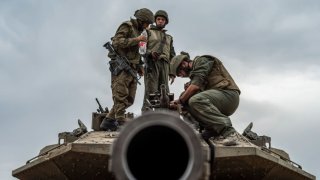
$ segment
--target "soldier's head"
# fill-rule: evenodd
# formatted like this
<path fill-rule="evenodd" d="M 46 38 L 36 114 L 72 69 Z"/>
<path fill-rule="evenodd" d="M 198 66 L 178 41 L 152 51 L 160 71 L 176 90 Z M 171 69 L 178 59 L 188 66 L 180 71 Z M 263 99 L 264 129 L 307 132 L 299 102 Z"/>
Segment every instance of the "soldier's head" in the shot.
<path fill-rule="evenodd" d="M 189 54 L 185 52 L 181 52 L 180 55 L 178 55 L 172 58 L 170 65 L 170 75 L 182 77 L 188 77 L 192 69 L 192 65 Z"/>
<path fill-rule="evenodd" d="M 152 12 L 151 10 L 150 12 L 150 10 L 146 8 L 141 8 L 143 9 L 136 10 L 134 14 L 134 15 L 136 18 L 139 24 L 140 25 L 144 28 L 146 28 L 150 25 L 148 24 L 153 24 L 154 20 L 154 16 Z"/>
<path fill-rule="evenodd" d="M 169 20 L 167 12 L 163 10 L 158 10 L 155 14 L 154 16 L 156 25 L 157 26 L 161 28 L 164 28 L 169 22 Z"/>

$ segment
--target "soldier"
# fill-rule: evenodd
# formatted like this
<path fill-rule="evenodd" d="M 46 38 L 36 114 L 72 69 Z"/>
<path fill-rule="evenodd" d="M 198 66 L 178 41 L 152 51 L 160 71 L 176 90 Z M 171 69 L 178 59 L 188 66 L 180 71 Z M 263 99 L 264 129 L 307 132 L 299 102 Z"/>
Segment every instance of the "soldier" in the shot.
<path fill-rule="evenodd" d="M 240 90 L 220 60 L 215 57 L 209 55 L 197 56 L 192 62 L 188 54 L 181 54 L 173 58 L 170 65 L 174 74 L 180 77 L 190 77 L 190 84 L 182 95 L 177 100 L 170 102 L 171 108 L 175 108 L 177 104 L 180 104 L 187 108 L 192 115 L 204 129 L 201 136 L 206 140 L 214 136 L 214 141 L 216 144 L 229 145 L 237 145 L 238 134 L 232 126 L 229 116 L 233 114 L 239 105 L 239 100 Z"/>
<path fill-rule="evenodd" d="M 148 35 L 147 52 L 145 57 L 146 61 L 145 66 L 145 77 L 144 75 L 145 91 L 144 100 L 142 108 L 142 112 L 146 110 L 147 103 L 146 101 L 149 97 L 150 93 L 160 92 L 160 85 L 164 83 L 167 92 L 169 92 L 169 87 L 168 83 L 170 62 L 175 55 L 173 44 L 173 40 L 172 36 L 166 33 L 165 27 L 169 22 L 169 20 L 167 12 L 163 10 L 158 10 L 155 14 L 155 22 L 156 26 L 152 25 L 148 31 Z"/>
<path fill-rule="evenodd" d="M 148 27 L 149 25 L 153 23 L 154 19 L 153 13 L 147 8 L 143 8 L 135 11 L 134 15 L 136 19 L 131 19 L 122 23 L 117 30 L 114 37 L 111 38 L 113 46 L 116 52 L 125 57 L 129 60 L 130 66 L 134 69 L 135 73 L 139 73 L 140 76 L 143 76 L 143 69 L 140 55 L 138 51 L 139 50 L 138 43 L 141 41 L 145 41 L 147 40 L 145 36 L 141 35 L 142 31 Z M 137 82 L 135 78 L 124 70 L 117 75 L 112 75 L 111 81 L 112 96 L 114 103 L 112 108 L 108 114 L 101 123 L 100 128 L 103 130 L 117 130 L 118 124 L 122 124 L 126 121 L 125 114 L 126 109 L 134 103 L 137 86 Z M 111 62 L 115 60 L 115 55 L 111 53 L 107 54 L 111 58 Z M 115 70 L 115 67 L 110 68 Z"/>

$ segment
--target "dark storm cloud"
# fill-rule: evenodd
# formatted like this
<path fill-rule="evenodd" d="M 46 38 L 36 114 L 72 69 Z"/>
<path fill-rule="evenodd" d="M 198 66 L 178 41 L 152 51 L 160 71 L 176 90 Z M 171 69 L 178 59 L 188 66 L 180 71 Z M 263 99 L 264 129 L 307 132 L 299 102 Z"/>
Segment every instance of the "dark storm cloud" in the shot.
<path fill-rule="evenodd" d="M 266 68 L 273 68 L 275 62 L 281 66 L 291 64 L 301 65 L 301 61 L 320 65 L 316 58 L 319 56 L 319 49 L 317 43 L 320 37 L 316 30 L 320 28 L 319 7 L 319 3 L 312 1 L 305 2 L 299 1 L 283 1 L 279 2 L 273 1 L 215 1 L 209 4 L 208 2 L 203 3 L 199 2 L 196 8 L 189 7 L 187 2 L 179 7 L 184 11 L 180 12 L 172 11 L 176 18 L 175 26 L 177 26 L 175 39 L 179 38 L 179 42 L 189 50 L 193 50 L 211 52 L 217 53 L 217 55 L 227 55 L 232 57 L 236 57 L 246 62 L 266 66 Z M 291 58 L 290 62 L 284 61 Z M 178 13 L 184 14 L 179 16 Z"/>

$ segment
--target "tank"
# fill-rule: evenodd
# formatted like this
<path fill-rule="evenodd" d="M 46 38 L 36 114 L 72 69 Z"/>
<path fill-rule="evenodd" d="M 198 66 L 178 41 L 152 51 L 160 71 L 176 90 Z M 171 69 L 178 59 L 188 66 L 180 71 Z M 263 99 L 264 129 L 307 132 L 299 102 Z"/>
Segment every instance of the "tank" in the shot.
<path fill-rule="evenodd" d="M 109 112 L 107 108 L 103 109 L 98 100 L 99 109 L 92 113 L 92 130 L 88 131 L 86 126 L 78 119 L 78 127 L 74 131 L 58 133 L 58 144 L 49 145 L 40 150 L 39 154 L 27 161 L 26 164 L 12 171 L 14 177 L 25 180 L 40 179 L 107 179 L 114 180 L 137 179 L 160 180 L 167 179 L 200 180 L 267 179 L 317 179 L 314 175 L 304 171 L 300 165 L 290 160 L 288 153 L 282 150 L 271 146 L 271 138 L 267 136 L 260 136 L 252 131 L 253 123 L 249 124 L 242 134 L 238 134 L 241 143 L 234 146 L 225 146 L 217 145 L 211 140 L 204 141 L 200 136 L 201 129 L 188 112 L 180 108 L 176 111 L 169 110 L 167 105 L 168 99 L 173 100 L 173 94 L 163 92 L 150 95 L 149 104 L 149 110 L 135 118 L 132 113 L 126 113 L 127 118 L 131 120 L 114 132 L 101 131 L 99 126 L 105 116 Z"/>

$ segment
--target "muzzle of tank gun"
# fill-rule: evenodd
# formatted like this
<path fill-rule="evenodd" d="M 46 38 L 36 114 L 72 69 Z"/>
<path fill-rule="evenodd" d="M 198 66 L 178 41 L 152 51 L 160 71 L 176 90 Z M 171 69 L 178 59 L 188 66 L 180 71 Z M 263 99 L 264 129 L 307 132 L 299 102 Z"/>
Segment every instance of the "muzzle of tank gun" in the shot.
<path fill-rule="evenodd" d="M 126 179 L 157 179 L 186 179 L 190 180 L 199 179 L 203 172 L 205 157 L 202 148 L 199 136 L 195 132 L 187 123 L 180 119 L 178 114 L 174 114 L 168 111 L 150 111 L 152 112 L 147 112 L 128 123 L 121 131 L 118 137 L 113 144 L 111 156 L 111 170 L 119 180 Z"/>

